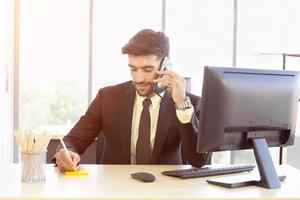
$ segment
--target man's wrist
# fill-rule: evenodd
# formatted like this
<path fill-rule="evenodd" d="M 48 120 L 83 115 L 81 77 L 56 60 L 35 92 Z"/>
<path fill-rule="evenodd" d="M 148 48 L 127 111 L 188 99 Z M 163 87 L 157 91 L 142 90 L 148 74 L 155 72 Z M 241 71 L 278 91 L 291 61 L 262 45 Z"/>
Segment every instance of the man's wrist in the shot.
<path fill-rule="evenodd" d="M 188 96 L 184 99 L 185 100 L 180 103 L 175 103 L 175 108 L 178 110 L 184 110 L 192 107 L 193 106 L 189 97 Z"/>

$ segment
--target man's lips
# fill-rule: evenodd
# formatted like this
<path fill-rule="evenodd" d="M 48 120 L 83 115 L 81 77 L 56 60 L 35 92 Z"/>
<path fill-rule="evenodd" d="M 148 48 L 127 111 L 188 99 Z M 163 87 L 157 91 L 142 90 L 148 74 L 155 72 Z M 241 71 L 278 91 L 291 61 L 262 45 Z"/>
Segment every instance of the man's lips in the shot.
<path fill-rule="evenodd" d="M 141 88 L 143 88 L 151 86 L 151 84 L 136 84 L 136 87 Z"/>

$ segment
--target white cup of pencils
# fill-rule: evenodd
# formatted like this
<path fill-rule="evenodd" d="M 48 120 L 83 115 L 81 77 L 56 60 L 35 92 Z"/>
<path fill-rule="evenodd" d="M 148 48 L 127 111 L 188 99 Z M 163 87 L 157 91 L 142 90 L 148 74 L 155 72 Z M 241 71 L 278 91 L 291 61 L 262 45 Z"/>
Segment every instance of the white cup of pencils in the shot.
<path fill-rule="evenodd" d="M 21 174 L 23 182 L 29 182 L 33 183 L 40 182 L 44 182 L 46 179 L 46 157 L 47 147 L 51 139 L 51 135 L 48 132 L 38 133 L 31 131 L 16 131 L 14 134 L 17 141 L 21 149 Z"/>

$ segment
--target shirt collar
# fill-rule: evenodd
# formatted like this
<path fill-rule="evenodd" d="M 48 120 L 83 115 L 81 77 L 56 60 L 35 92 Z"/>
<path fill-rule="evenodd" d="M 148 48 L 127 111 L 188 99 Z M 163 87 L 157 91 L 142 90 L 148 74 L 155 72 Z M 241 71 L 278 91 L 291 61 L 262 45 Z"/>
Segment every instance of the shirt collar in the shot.
<path fill-rule="evenodd" d="M 159 106 L 162 99 L 161 97 L 156 94 L 150 98 L 152 107 L 155 109 L 156 108 Z M 142 103 L 146 98 L 147 97 L 141 96 L 136 92 L 136 103 L 141 104 L 142 104 Z M 162 96 L 163 97 L 165 93 L 165 91 L 159 94 Z"/>

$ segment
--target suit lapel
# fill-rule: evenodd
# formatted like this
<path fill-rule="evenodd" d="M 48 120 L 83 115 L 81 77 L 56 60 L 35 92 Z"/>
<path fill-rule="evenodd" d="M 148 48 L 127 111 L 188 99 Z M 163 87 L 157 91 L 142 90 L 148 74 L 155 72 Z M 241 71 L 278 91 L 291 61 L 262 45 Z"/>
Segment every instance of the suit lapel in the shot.
<path fill-rule="evenodd" d="M 157 163 L 155 162 L 160 154 L 161 151 L 167 136 L 171 121 L 173 116 L 174 104 L 171 96 L 167 91 L 162 99 L 159 112 L 158 121 L 154 145 L 151 159 L 151 163 Z"/>
<path fill-rule="evenodd" d="M 121 137 L 123 157 L 124 163 L 129 164 L 130 164 L 130 156 L 131 148 L 130 150 L 131 144 L 131 137 L 132 119 L 133 109 L 135 97 L 135 90 L 133 85 L 131 81 L 127 89 L 124 94 L 124 98 L 119 101 L 122 101 L 123 106 L 121 106 L 121 108 L 119 116 L 120 129 Z"/>

